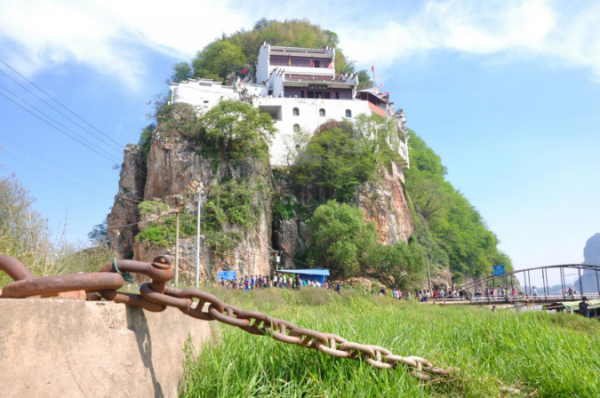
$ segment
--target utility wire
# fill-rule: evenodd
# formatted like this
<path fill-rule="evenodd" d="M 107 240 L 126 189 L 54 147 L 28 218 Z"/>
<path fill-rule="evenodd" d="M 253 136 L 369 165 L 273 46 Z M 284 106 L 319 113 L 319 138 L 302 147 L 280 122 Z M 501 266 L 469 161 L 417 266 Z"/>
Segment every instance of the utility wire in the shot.
<path fill-rule="evenodd" d="M 77 182 L 100 191 L 106 193 L 110 194 L 112 197 L 112 192 L 108 191 L 104 189 L 88 183 L 70 175 L 55 169 L 47 165 L 35 160 L 28 157 L 18 152 L 4 146 L 3 145 L 2 149 L 16 155 L 21 158 L 36 164 L 44 168 Z M 120 195 L 122 194 L 118 194 L 113 197 L 128 200 L 134 203 L 138 203 L 142 201 L 140 201 L 125 197 Z"/>
<path fill-rule="evenodd" d="M 55 102 L 72 114 L 92 128 L 100 133 L 110 140 L 117 144 L 122 148 L 124 146 L 109 136 L 92 125 L 84 119 L 72 111 L 45 91 L 34 83 L 28 79 L 11 66 L 1 59 L 0 58 L 0 62 L 6 66 L 21 77 L 39 90 Z"/>
<path fill-rule="evenodd" d="M 27 147 L 20 144 L 14 140 L 0 134 L 0 149 L 3 142 L 9 142 L 11 145 L 26 151 L 30 153 L 29 157 L 30 156 L 37 160 L 43 159 L 51 163 L 60 168 L 66 169 L 73 174 L 77 175 L 81 178 L 86 180 L 97 184 L 102 185 L 102 183 L 90 176 L 81 173 L 69 167 L 55 161 Z"/>
<path fill-rule="evenodd" d="M 79 124 L 56 108 L 50 104 L 45 100 L 33 92 L 1 70 L 0 69 L 0 73 L 2 74 L 12 81 L 20 87 L 34 96 L 61 115 L 79 127 L 93 136 L 101 142 L 111 147 L 111 149 L 116 149 L 120 153 L 123 147 L 119 146 L 115 146 L 115 144 L 106 141 L 92 132 L 88 130 Z"/>
<path fill-rule="evenodd" d="M 76 141 L 82 145 L 95 152 L 99 155 L 112 162 L 121 163 L 116 159 L 108 157 L 113 155 L 108 154 L 108 156 L 101 153 L 97 150 L 74 137 L 62 130 L 47 121 L 27 108 L 17 102 L 4 94 L 0 92 L 0 96 L 1 95 L 10 101 L 14 103 L 34 116 L 41 120 L 61 133 Z M 42 114 L 48 117 L 49 119 L 54 120 L 50 117 L 46 115 L 42 112 L 37 110 Z M 31 105 L 22 99 L 20 100 L 31 106 Z M 4 87 L 0 86 L 10 93 L 13 93 L 5 89 Z M 83 139 L 88 142 L 90 141 Z M 32 106 L 32 108 L 37 109 Z"/>

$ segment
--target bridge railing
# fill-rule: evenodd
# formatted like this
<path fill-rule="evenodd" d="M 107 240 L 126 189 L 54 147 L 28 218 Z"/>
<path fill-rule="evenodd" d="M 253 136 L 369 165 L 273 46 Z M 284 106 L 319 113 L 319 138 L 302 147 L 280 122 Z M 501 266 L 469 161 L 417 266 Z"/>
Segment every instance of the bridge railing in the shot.
<path fill-rule="evenodd" d="M 545 294 L 537 295 L 510 295 L 508 302 L 504 296 L 475 296 L 470 299 L 457 297 L 434 298 L 438 302 L 468 302 L 471 304 L 502 303 L 520 302 L 521 303 L 529 300 L 529 303 L 544 303 L 570 301 L 581 301 L 585 296 L 588 300 L 593 299 L 600 299 L 600 293 L 587 293 L 581 294 L 577 294 L 565 295 L 561 294 L 543 295 Z"/>

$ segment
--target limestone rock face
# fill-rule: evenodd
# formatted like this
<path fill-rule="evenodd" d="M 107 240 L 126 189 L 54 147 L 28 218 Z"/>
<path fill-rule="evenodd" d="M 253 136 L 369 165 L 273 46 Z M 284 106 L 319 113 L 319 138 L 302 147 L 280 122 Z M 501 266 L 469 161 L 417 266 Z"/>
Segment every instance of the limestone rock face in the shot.
<path fill-rule="evenodd" d="M 124 158 L 121 171 L 119 183 L 119 192 L 115 197 L 115 201 L 110 213 L 107 218 L 109 229 L 109 236 L 111 244 L 111 248 L 117 252 L 124 258 L 132 259 L 133 257 L 135 243 L 134 239 L 139 230 L 136 224 L 139 219 L 139 215 L 137 204 L 143 197 L 144 193 L 144 188 L 145 174 L 142 155 L 137 146 L 129 144 L 124 148 Z"/>
<path fill-rule="evenodd" d="M 374 222 L 380 241 L 385 244 L 394 244 L 400 241 L 407 242 L 414 231 L 414 225 L 401 181 L 405 178 L 393 163 L 390 170 L 382 171 L 379 181 L 365 184 L 358 187 L 353 203 L 363 210 L 365 223 Z M 274 220 L 273 246 L 281 251 L 281 267 L 286 268 L 294 268 L 293 258 L 298 254 L 303 253 L 310 245 L 310 233 L 305 222 L 297 216 L 287 220 Z M 299 201 L 306 205 L 313 199 L 312 193 L 304 191 L 297 192 L 291 183 L 284 178 L 276 181 L 277 189 L 280 195 L 285 195 L 293 201 Z"/>
<path fill-rule="evenodd" d="M 368 183 L 359 188 L 356 199 L 356 204 L 363 210 L 365 222 L 374 222 L 380 241 L 385 244 L 394 244 L 400 241 L 407 242 L 414 230 L 414 225 L 404 191 L 400 181 L 401 177 L 394 164 L 392 169 L 384 171 L 381 176 L 381 181 L 374 183 Z"/>
<path fill-rule="evenodd" d="M 285 171 L 277 171 L 282 178 L 273 179 L 273 171 L 268 163 L 253 158 L 229 162 L 225 153 L 216 154 L 210 158 L 201 156 L 202 148 L 178 134 L 171 132 L 161 132 L 159 127 L 155 131 L 145 164 L 141 152 L 136 146 L 130 145 L 125 149 L 118 194 L 108 220 L 112 248 L 122 257 L 145 261 L 150 261 L 156 256 L 169 250 L 174 257 L 175 247 L 163 247 L 136 240 L 136 235 L 150 223 L 166 217 L 174 217 L 177 212 L 190 214 L 195 218 L 198 207 L 198 191 L 202 189 L 204 205 L 211 186 L 228 178 L 246 180 L 250 186 L 264 185 L 264 189 L 257 189 L 252 198 L 253 206 L 259 210 L 260 220 L 246 232 L 236 225 L 226 225 L 224 230 L 239 232 L 243 235 L 236 247 L 218 253 L 201 238 L 199 275 L 201 279 L 214 279 L 218 270 L 237 270 L 239 275 L 266 275 L 272 273 L 275 257 L 272 249 L 280 252 L 280 267 L 293 268 L 305 266 L 300 262 L 294 263 L 294 258 L 303 254 L 310 246 L 311 236 L 306 224 L 307 215 L 296 215 L 288 219 L 279 219 L 273 216 L 271 186 L 277 193 L 305 206 L 315 201 L 314 193 L 294 187 L 285 177 Z M 407 241 L 415 229 L 401 182 L 403 178 L 402 172 L 393 164 L 389 170 L 382 171 L 379 180 L 359 186 L 352 202 L 363 210 L 365 222 L 374 222 L 381 243 L 394 244 L 400 241 Z M 191 281 L 195 276 L 197 250 L 195 236 L 185 236 L 182 232 L 178 254 L 181 279 Z M 167 207 L 155 213 L 141 215 L 137 206 L 142 200 L 163 202 Z"/>
<path fill-rule="evenodd" d="M 177 212 L 191 213 L 195 217 L 198 207 L 198 188 L 202 187 L 204 204 L 211 185 L 219 181 L 226 175 L 235 179 L 244 178 L 252 185 L 263 183 L 266 188 L 270 186 L 272 176 L 269 165 L 258 160 L 250 159 L 232 164 L 222 155 L 217 164 L 200 156 L 200 150 L 181 137 L 170 135 L 161 136 L 161 132 L 156 129 L 145 166 L 141 163 L 141 155 L 135 146 L 128 146 L 125 151 L 118 195 L 108 220 L 112 248 L 122 256 L 142 261 L 151 261 L 155 256 L 169 250 L 174 256 L 176 247 L 164 247 L 136 241 L 135 235 L 149 223 L 157 219 L 157 215 L 140 215 L 136 205 L 142 200 L 159 201 L 167 205 L 168 209 L 160 212 L 160 217 L 174 217 Z M 227 252 L 217 252 L 201 239 L 200 260 L 200 275 L 201 279 L 214 278 L 218 270 L 236 270 L 249 275 L 270 274 L 271 254 L 269 248 L 271 237 L 271 200 L 267 188 L 257 191 L 252 200 L 254 205 L 260 208 L 261 219 L 249 232 L 245 232 L 240 244 Z M 196 255 L 196 236 L 180 236 L 179 260 L 180 274 L 183 279 L 192 280 L 195 273 Z M 135 226 L 124 230 L 113 229 L 119 225 L 139 223 L 139 228 Z M 235 225 L 227 225 L 225 230 L 239 230 Z"/>

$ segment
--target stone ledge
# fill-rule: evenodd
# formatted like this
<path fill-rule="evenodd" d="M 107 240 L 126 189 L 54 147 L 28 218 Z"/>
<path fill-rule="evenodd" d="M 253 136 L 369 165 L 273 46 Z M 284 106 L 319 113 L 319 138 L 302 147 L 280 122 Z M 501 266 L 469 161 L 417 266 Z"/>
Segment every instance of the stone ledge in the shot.
<path fill-rule="evenodd" d="M 90 302 L 75 300 L 49 299 L 0 299 L 0 396 L 6 397 L 176 397 L 183 372 L 184 345 L 189 339 L 198 353 L 203 344 L 212 344 L 219 330 L 215 323 L 197 320 L 185 315 L 176 309 L 170 308 L 161 313 L 146 312 L 140 309 L 110 302 Z"/>

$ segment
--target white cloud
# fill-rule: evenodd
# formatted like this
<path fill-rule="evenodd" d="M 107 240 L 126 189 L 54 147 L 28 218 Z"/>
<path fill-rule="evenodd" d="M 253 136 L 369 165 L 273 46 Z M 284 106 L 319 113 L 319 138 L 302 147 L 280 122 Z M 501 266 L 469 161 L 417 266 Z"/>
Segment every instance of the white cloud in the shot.
<path fill-rule="evenodd" d="M 0 3 L 0 52 L 6 60 L 30 76 L 36 72 L 66 62 L 75 62 L 85 64 L 103 73 L 117 75 L 135 89 L 146 69 L 144 54 L 145 47 L 183 58 L 189 58 L 198 50 L 223 32 L 232 32 L 248 22 L 245 17 L 227 12 L 231 7 L 227 1 L 202 1 L 186 0 L 174 2 L 122 1 L 65 1 L 5 0 Z"/>
<path fill-rule="evenodd" d="M 398 21 L 386 20 L 379 29 L 357 29 L 346 24 L 341 32 L 344 47 L 349 56 L 365 66 L 376 60 L 384 68 L 399 60 L 406 59 L 420 52 L 436 50 L 447 50 L 470 54 L 508 54 L 551 57 L 568 65 L 591 68 L 595 79 L 600 81 L 600 4 L 589 6 L 576 13 L 562 13 L 553 2 L 543 0 L 490 2 L 452 0 L 444 2 L 430 1 L 416 14 Z"/>
<path fill-rule="evenodd" d="M 222 33 L 229 33 L 244 27 L 248 28 L 262 16 L 280 19 L 306 17 L 328 29 L 338 32 L 346 54 L 364 67 L 374 63 L 381 70 L 419 53 L 436 50 L 447 50 L 470 54 L 493 54 L 550 57 L 567 65 L 590 68 L 596 80 L 600 82 L 600 4 L 585 5 L 577 12 L 561 12 L 554 1 L 546 0 L 486 2 L 475 0 L 428 1 L 407 16 L 394 4 L 374 8 L 367 2 L 322 2 L 314 0 L 302 3 L 295 1 L 275 3 L 260 0 L 251 4 L 222 0 L 182 0 L 166 2 L 134 0 L 106 1 L 98 0 L 84 1 L 3 0 L 0 4 L 0 54 L 29 75 L 66 62 L 76 62 L 90 66 L 103 73 L 117 75 L 133 88 L 140 83 L 148 64 L 147 50 L 157 51 L 188 60 L 193 54 Z"/>

